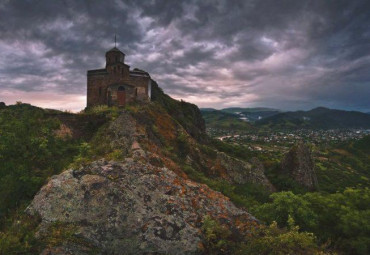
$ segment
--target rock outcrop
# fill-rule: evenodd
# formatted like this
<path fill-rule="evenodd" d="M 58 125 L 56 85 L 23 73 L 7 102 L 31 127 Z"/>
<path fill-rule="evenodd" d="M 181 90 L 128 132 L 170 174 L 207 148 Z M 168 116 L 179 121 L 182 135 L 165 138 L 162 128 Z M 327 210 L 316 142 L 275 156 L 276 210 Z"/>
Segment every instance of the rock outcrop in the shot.
<path fill-rule="evenodd" d="M 213 178 L 220 178 L 234 184 L 241 184 L 252 183 L 259 184 L 272 191 L 275 189 L 265 175 L 263 165 L 258 163 L 258 159 L 254 159 L 253 162 L 247 162 L 248 159 L 242 160 L 232 157 L 222 152 L 215 150 L 210 143 L 207 143 L 207 139 L 203 139 L 204 132 L 203 123 L 197 119 L 200 115 L 192 108 L 197 107 L 184 102 L 178 103 L 183 108 L 189 109 L 180 111 L 182 116 L 179 120 L 176 116 L 166 112 L 161 108 L 155 111 L 151 108 L 136 112 L 134 118 L 136 122 L 137 130 L 144 130 L 137 138 L 139 142 L 145 145 L 146 149 L 154 153 L 163 154 L 163 148 L 170 148 L 176 156 L 181 156 L 185 159 L 185 162 L 196 170 L 204 173 Z M 182 120 L 188 120 L 186 127 L 179 121 Z M 156 131 L 147 127 L 156 127 Z M 188 130 L 197 130 L 192 134 Z M 177 162 L 179 166 L 183 162 Z"/>
<path fill-rule="evenodd" d="M 318 184 L 316 175 L 314 170 L 314 166 L 315 166 L 313 157 L 311 149 L 306 145 L 302 141 L 296 145 L 292 147 L 288 153 L 285 156 L 281 163 L 281 168 L 283 173 L 289 176 L 297 182 L 308 189 L 311 190 L 317 189 Z"/>
<path fill-rule="evenodd" d="M 270 191 L 274 191 L 275 189 L 265 175 L 264 170 L 263 164 L 256 158 L 252 158 L 249 162 L 244 161 L 231 157 L 226 154 L 222 152 L 218 152 L 217 155 L 216 164 L 210 169 L 213 170 L 220 168 L 222 168 L 217 170 L 226 172 L 223 177 L 224 178 L 232 183 L 237 184 L 241 184 L 252 183 L 261 185 L 265 187 Z"/>
<path fill-rule="evenodd" d="M 88 254 L 93 251 L 97 254 L 197 254 L 201 252 L 203 239 L 201 228 L 204 216 L 209 215 L 240 235 L 244 234 L 257 224 L 256 219 L 245 211 L 234 206 L 228 198 L 204 185 L 180 177 L 173 172 L 164 167 L 157 167 L 145 162 L 140 162 L 136 159 L 128 158 L 122 162 L 99 160 L 79 169 L 70 169 L 54 177 L 41 189 L 27 209 L 28 214 L 40 216 L 42 220 L 38 236 L 42 237 L 50 234 L 50 229 L 57 224 L 61 230 L 69 229 L 69 238 L 54 247 L 49 247 L 44 250 L 44 254 Z"/>
<path fill-rule="evenodd" d="M 263 167 L 257 159 L 249 163 L 229 156 L 211 148 L 204 143 L 204 126 L 197 108 L 184 102 L 177 102 L 181 108 L 170 112 L 162 106 L 156 103 L 147 104 L 120 111 L 116 117 L 97 131 L 87 147 L 92 149 L 85 154 L 89 157 L 82 161 L 83 166 L 70 169 L 54 177 L 41 189 L 27 209 L 27 213 L 41 218 L 38 235 L 41 240 L 58 232 L 63 238 L 59 241 L 50 242 L 42 254 L 204 254 L 205 239 L 202 220 L 209 217 L 228 229 L 232 235 L 231 239 L 242 240 L 254 228 L 258 225 L 258 221 L 244 209 L 237 208 L 228 198 L 204 185 L 190 180 L 182 167 L 184 162 L 194 167 L 195 171 L 211 174 L 236 184 L 251 183 L 259 183 L 272 190 L 272 186 L 265 176 Z M 172 100 L 162 95 L 162 104 L 173 104 Z M 101 159 L 105 157 L 112 160 Z"/>
<path fill-rule="evenodd" d="M 179 122 L 186 132 L 194 138 L 199 141 L 207 141 L 205 122 L 198 107 L 195 105 L 187 102 L 174 100 L 166 94 L 161 90 L 156 82 L 152 80 L 152 100 L 158 103 L 167 110 L 168 114 L 178 122 Z"/>

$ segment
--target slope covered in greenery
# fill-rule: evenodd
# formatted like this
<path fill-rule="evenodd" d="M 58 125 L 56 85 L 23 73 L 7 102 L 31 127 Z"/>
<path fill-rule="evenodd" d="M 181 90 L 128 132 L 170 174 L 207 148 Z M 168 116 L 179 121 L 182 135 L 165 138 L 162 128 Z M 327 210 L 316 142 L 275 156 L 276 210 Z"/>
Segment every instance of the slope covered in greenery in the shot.
<path fill-rule="evenodd" d="M 248 206 L 254 215 L 269 224 L 276 220 L 280 226 L 289 227 L 288 218 L 294 220 L 301 229 L 315 234 L 321 244 L 328 244 L 328 250 L 333 249 L 340 254 L 368 254 L 370 248 L 368 244 L 370 234 L 367 226 L 369 225 L 368 216 L 370 208 L 366 203 L 353 203 L 357 199 L 366 201 L 369 195 L 370 179 L 370 172 L 369 135 L 359 140 L 348 140 L 344 142 L 309 144 L 313 151 L 316 173 L 318 181 L 318 191 L 311 192 L 287 176 L 281 175 L 281 162 L 287 150 L 292 146 L 288 143 L 270 142 L 262 142 L 264 149 L 260 151 L 251 149 L 250 142 L 236 142 L 232 140 L 227 143 L 216 140 L 213 143 L 216 148 L 241 159 L 257 157 L 264 163 L 266 175 L 278 191 L 270 195 L 257 187 L 249 188 L 244 185 L 235 189 L 237 195 L 229 197 L 236 198 L 238 194 L 250 198 L 246 201 L 240 200 L 244 206 Z M 261 146 L 257 141 L 255 146 Z M 331 219 L 334 214 L 336 220 Z"/>
<path fill-rule="evenodd" d="M 205 121 L 208 128 L 213 128 L 227 130 L 249 130 L 253 128 L 251 124 L 247 122 L 242 120 L 236 115 L 232 113 L 222 112 L 224 111 L 213 110 L 215 111 L 202 111 L 202 115 Z"/>
<path fill-rule="evenodd" d="M 257 229 L 242 239 L 236 239 L 233 233 L 217 220 L 210 218 L 205 218 L 202 223 L 202 231 L 206 239 L 203 245 L 207 254 L 315 254 L 323 250 L 319 246 L 326 243 L 327 251 L 334 250 L 345 253 L 366 254 L 369 232 L 364 226 L 368 226 L 369 198 L 368 189 L 344 182 L 338 193 L 332 191 L 307 193 L 300 190 L 274 192 L 270 197 L 271 192 L 256 184 L 235 184 L 221 178 L 224 173 L 221 166 L 216 164 L 216 149 L 241 160 L 247 160 L 259 154 L 247 150 L 243 147 L 212 141 L 206 136 L 204 121 L 200 116 L 199 109 L 194 105 L 171 99 L 154 83 L 153 90 L 153 102 L 148 105 L 135 104 L 126 107 L 125 113 L 130 115 L 136 121 L 142 148 L 159 156 L 152 159 L 152 163 L 158 166 L 165 166 L 180 176 L 203 183 L 227 196 L 239 207 L 245 208 L 267 224 Z M 5 254 L 18 253 L 38 254 L 43 247 L 62 243 L 66 240 L 84 242 L 73 235 L 73 226 L 54 225 L 50 236 L 45 240 L 39 241 L 35 236 L 38 219 L 29 217 L 21 212 L 48 177 L 61 171 L 71 165 L 78 167 L 103 157 L 107 159 L 120 160 L 127 156 L 118 143 L 112 143 L 111 139 L 115 137 L 115 131 L 107 129 L 108 125 L 120 115 L 120 109 L 103 107 L 92 109 L 88 113 L 70 114 L 72 118 L 58 116 L 66 114 L 21 104 L 0 110 L 1 121 L 0 156 L 6 161 L 1 161 L 1 191 L 4 198 L 3 224 L 0 233 L 0 252 Z M 368 148 L 366 140 L 345 145 L 347 150 L 356 155 L 359 150 L 363 152 L 362 156 L 366 158 Z M 91 135 L 75 137 L 63 124 L 67 122 L 72 126 Z M 104 115 L 105 121 L 94 123 L 94 121 Z M 337 219 L 334 223 L 332 215 Z M 351 186 L 355 188 L 345 188 Z"/>
<path fill-rule="evenodd" d="M 19 105 L 6 109 L 5 114 L 16 115 L 20 111 L 23 115 L 19 125 L 28 127 L 11 130 L 2 122 L 2 133 L 4 138 L 24 135 L 22 139 L 28 139 L 25 129 L 31 131 L 30 143 L 34 140 L 47 138 L 48 142 L 45 150 L 34 150 L 39 154 L 24 154 L 29 151 L 29 146 L 19 155 L 17 164 L 12 161 L 13 155 L 21 146 L 21 142 L 14 143 L 14 147 L 9 147 L 9 140 L 2 140 L 2 151 L 2 156 L 12 162 L 12 168 L 24 162 L 22 170 L 15 177 L 14 188 L 6 193 L 6 198 L 16 195 L 24 196 L 22 206 L 18 204 L 8 204 L 6 209 L 14 208 L 3 216 L 4 223 L 0 232 L 0 253 L 5 254 L 21 253 L 32 254 L 38 254 L 46 247 L 51 247 L 59 245 L 65 242 L 76 242 L 82 244 L 86 241 L 75 235 L 75 226 L 58 223 L 49 228 L 49 235 L 43 239 L 39 239 L 36 234 L 39 221 L 38 217 L 31 217 L 23 213 L 24 207 L 50 175 L 56 174 L 70 165 L 74 167 L 85 166 L 90 162 L 103 157 L 107 159 L 120 160 L 127 155 L 121 144 L 111 143 L 119 130 L 111 130 L 108 125 L 97 126 L 91 139 L 83 138 L 73 140 L 71 134 L 55 116 L 55 111 L 50 118 L 49 111 L 26 105 Z M 213 188 L 231 196 L 233 201 L 240 205 L 250 205 L 246 196 L 242 195 L 237 195 L 236 186 L 207 174 L 203 173 L 201 169 L 196 169 L 186 162 L 187 154 L 197 148 L 206 153 L 211 153 L 207 140 L 204 140 L 204 125 L 199 120 L 196 106 L 176 101 L 158 91 L 157 101 L 149 105 L 132 105 L 125 108 L 125 113 L 134 117 L 138 124 L 138 130 L 146 130 L 145 138 L 141 143 L 144 149 L 161 156 L 151 163 L 159 166 L 163 164 L 176 173 L 207 184 Z M 208 254 L 246 254 L 260 254 L 261 249 L 267 249 L 261 243 L 266 242 L 268 237 L 274 239 L 274 245 L 277 253 L 284 251 L 290 253 L 298 249 L 304 252 L 320 250 L 308 233 L 299 233 L 294 229 L 278 229 L 273 225 L 260 228 L 242 239 L 235 239 L 235 233 L 227 229 L 217 220 L 206 217 L 202 223 L 202 233 L 206 238 L 203 245 L 204 252 Z M 72 114 L 73 118 L 79 118 L 86 115 L 94 119 L 102 115 L 106 115 L 109 124 L 121 114 L 119 109 L 102 107 L 93 109 L 86 113 Z M 37 183 L 31 182 L 31 189 L 24 194 L 17 181 L 27 177 L 36 177 L 38 173 L 42 173 L 42 178 Z M 39 168 L 39 162 L 30 160 L 25 162 L 29 155 L 33 160 L 36 156 L 40 158 L 44 164 Z M 10 166 L 7 171 L 4 176 L 10 176 Z M 168 111 L 167 105 L 177 108 Z M 203 145 L 192 143 L 195 141 L 202 141 Z M 289 238 L 298 241 L 292 245 Z M 259 239 L 259 235 L 264 235 L 266 240 Z M 13 126 L 17 121 L 18 115 L 13 120 Z M 180 122 L 188 120 L 183 127 Z M 23 144 L 28 144 L 28 140 L 24 140 Z M 241 194 L 247 192 L 240 189 Z M 45 148 L 40 142 L 38 145 Z M 90 251 L 95 252 L 92 246 Z M 144 134 L 138 134 L 140 138 Z M 44 126 L 50 127 L 45 130 Z M 240 222 L 241 226 L 245 223 Z"/>
<path fill-rule="evenodd" d="M 370 143 L 369 136 L 368 136 L 356 141 L 350 141 L 339 144 L 327 146 L 323 148 L 317 148 L 316 165 L 316 170 L 320 183 L 320 190 L 330 192 L 342 191 L 347 187 L 370 187 L 370 158 L 369 147 Z"/>
<path fill-rule="evenodd" d="M 47 177 L 60 172 L 67 165 L 72 161 L 74 155 L 78 154 L 78 142 L 66 137 L 57 136 L 56 134 L 61 124 L 59 120 L 52 118 L 47 118 L 45 110 L 25 104 L 11 105 L 0 110 L 0 217 L 2 224 L 9 212 L 20 206 L 29 202 L 45 181 Z"/>
<path fill-rule="evenodd" d="M 7 215 L 17 208 L 21 208 L 29 202 L 44 183 L 49 176 L 59 173 L 71 163 L 76 155 L 80 152 L 81 148 L 80 144 L 91 136 L 105 120 L 98 116 L 78 115 L 51 110 L 46 110 L 26 104 L 20 104 L 4 107 L 0 110 L 0 225 L 2 225 L 6 219 Z M 62 121 L 67 121 L 76 128 L 72 130 L 64 125 Z"/>

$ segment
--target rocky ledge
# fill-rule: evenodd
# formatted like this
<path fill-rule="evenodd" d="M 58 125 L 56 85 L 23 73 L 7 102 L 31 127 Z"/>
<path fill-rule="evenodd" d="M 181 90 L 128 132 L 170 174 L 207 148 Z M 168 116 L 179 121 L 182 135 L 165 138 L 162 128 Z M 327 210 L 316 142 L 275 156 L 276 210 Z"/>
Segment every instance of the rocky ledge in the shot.
<path fill-rule="evenodd" d="M 118 162 L 100 160 L 78 169 L 70 169 L 54 177 L 41 189 L 27 209 L 27 213 L 41 217 L 41 221 L 38 236 L 42 238 L 50 234 L 51 230 L 57 225 L 61 231 L 68 229 L 68 238 L 64 238 L 61 243 L 57 243 L 52 247 L 46 247 L 42 254 L 100 254 L 198 254 L 202 252 L 203 244 L 202 220 L 207 215 L 229 228 L 236 236 L 248 233 L 250 229 L 257 225 L 257 220 L 245 211 L 236 207 L 228 198 L 204 185 L 180 177 L 166 168 L 159 167 L 134 159 L 128 158 L 124 161 Z"/>

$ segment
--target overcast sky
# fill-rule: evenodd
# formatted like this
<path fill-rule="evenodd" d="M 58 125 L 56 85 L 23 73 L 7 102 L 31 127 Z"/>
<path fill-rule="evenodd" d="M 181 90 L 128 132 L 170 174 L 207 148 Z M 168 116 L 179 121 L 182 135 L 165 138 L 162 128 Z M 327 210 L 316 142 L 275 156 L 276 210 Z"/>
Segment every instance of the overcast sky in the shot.
<path fill-rule="evenodd" d="M 255 0 L 143 1 L 98 1 L 86 0 L 42 1 L 0 0 L 0 100 L 10 104 L 20 101 L 48 108 L 79 110 L 86 106 L 86 70 L 105 67 L 104 53 L 114 46 L 114 34 L 116 33 L 118 46 L 126 55 L 126 64 L 148 71 L 166 93 L 173 97 L 194 103 L 201 107 L 221 108 L 235 106 L 250 107 L 259 106 L 272 107 L 284 110 L 309 109 L 318 106 L 353 110 L 370 111 L 370 1 L 366 0 L 319 0 L 315 1 L 293 0 Z"/>

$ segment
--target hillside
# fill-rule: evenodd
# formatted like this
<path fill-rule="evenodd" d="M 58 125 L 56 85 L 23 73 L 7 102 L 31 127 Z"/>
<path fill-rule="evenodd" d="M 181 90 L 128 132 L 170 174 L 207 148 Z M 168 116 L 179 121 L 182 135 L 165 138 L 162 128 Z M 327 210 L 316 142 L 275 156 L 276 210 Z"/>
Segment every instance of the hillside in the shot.
<path fill-rule="evenodd" d="M 370 116 L 362 112 L 348 111 L 330 109 L 322 107 L 318 107 L 309 111 L 305 111 L 287 112 L 277 114 L 260 120 L 256 122 L 257 127 L 262 127 L 276 129 L 298 129 L 302 128 L 313 129 L 328 129 L 351 128 L 370 128 Z"/>
<path fill-rule="evenodd" d="M 258 163 L 239 160 L 210 148 L 205 131 L 205 127 L 198 108 L 194 105 L 174 100 L 167 96 L 154 84 L 153 103 L 131 105 L 125 109 L 98 107 L 79 114 L 73 114 L 43 109 L 23 104 L 3 107 L 0 113 L 1 121 L 10 118 L 11 122 L 1 122 L 2 138 L 1 145 L 10 145 L 9 137 L 19 137 L 19 142 L 13 142 L 13 147 L 1 146 L 2 167 L 1 176 L 1 192 L 7 203 L 2 203 L 3 225 L 0 235 L 0 250 L 2 254 L 17 253 L 42 254 L 119 254 L 123 249 L 129 254 L 159 253 L 180 254 L 219 253 L 223 250 L 232 254 L 242 247 L 251 248 L 254 243 L 246 243 L 257 226 L 262 232 L 264 228 L 244 207 L 236 207 L 224 193 L 230 196 L 241 205 L 248 203 L 246 198 L 233 192 L 233 185 L 262 185 L 267 191 L 273 188 Z M 275 238 L 287 232 L 280 229 Z M 305 233 L 291 233 L 306 238 Z M 15 151 L 19 152 L 19 158 L 14 158 Z M 19 125 L 15 130 L 11 125 Z M 15 173 L 10 169 L 19 169 Z M 29 161 L 20 160 L 28 157 Z M 37 156 L 40 162 L 34 161 Z"/>
<path fill-rule="evenodd" d="M 52 110 L 46 110 L 26 104 L 16 104 L 18 105 L 3 106 L 0 112 L 0 207 L 0 226 L 4 225 L 4 218 L 10 212 L 23 205 L 28 203 L 29 201 L 49 176 L 59 173 L 64 167 L 72 162 L 74 157 L 79 153 L 80 148 L 80 144 L 90 139 L 102 125 L 108 121 L 105 115 L 99 114 L 83 114 L 79 115 Z"/>
<path fill-rule="evenodd" d="M 201 108 L 202 115 L 205 120 L 207 127 L 212 128 L 231 130 L 247 130 L 253 127 L 249 124 L 261 119 L 276 115 L 281 112 L 275 109 L 265 108 L 260 107 L 258 108 L 226 108 L 218 110 L 211 108 Z"/>
<path fill-rule="evenodd" d="M 317 152 L 316 169 L 320 183 L 321 190 L 329 192 L 334 192 L 339 190 L 343 190 L 347 187 L 363 186 L 368 188 L 370 185 L 370 137 L 369 135 L 359 140 L 355 141 L 344 142 L 338 145 L 327 148 Z"/>
<path fill-rule="evenodd" d="M 223 108 L 221 111 L 229 113 L 255 113 L 260 112 L 258 113 L 265 112 L 279 112 L 279 110 L 271 108 L 261 107 L 248 108 L 236 107 L 232 107 L 228 108 Z"/>
<path fill-rule="evenodd" d="M 154 87 L 153 103 L 129 106 L 125 110 L 101 107 L 78 114 L 72 114 L 42 109 L 25 104 L 3 107 L 0 114 L 2 136 L 1 145 L 1 206 L 2 217 L 18 217 L 17 210 L 23 211 L 40 187 L 47 182 L 34 198 L 25 215 L 21 212 L 19 221 L 25 227 L 21 231 L 15 226 L 2 225 L 9 230 L 0 234 L 0 254 L 26 251 L 32 254 L 66 254 L 107 253 L 118 254 L 125 249 L 130 255 L 154 252 L 176 254 L 193 254 L 209 248 L 202 227 L 204 221 L 224 229 L 234 229 L 233 233 L 226 237 L 230 242 L 241 239 L 259 222 L 245 210 L 237 208 L 228 198 L 204 185 L 191 181 L 186 172 L 207 179 L 206 175 L 228 182 L 254 181 L 252 177 L 239 172 L 240 168 L 251 169 L 251 165 L 214 152 L 212 159 L 203 154 L 197 142 L 206 141 L 204 123 L 196 106 L 168 98 L 158 87 Z M 205 173 L 200 171 L 213 161 L 218 163 L 218 167 Z M 238 166 L 225 166 L 221 160 L 226 160 Z M 3 140 L 17 136 L 17 141 Z M 50 180 L 46 179 L 55 174 Z M 69 169 L 60 173 L 65 168 Z"/>
<path fill-rule="evenodd" d="M 216 110 L 210 111 L 207 110 L 205 111 L 202 110 L 201 112 L 206 124 L 207 128 L 212 128 L 228 130 L 248 130 L 253 128 L 251 124 L 243 120 L 237 115 L 232 113 L 228 113 L 221 111 Z"/>
<path fill-rule="evenodd" d="M 152 102 L 148 104 L 132 104 L 124 108 L 95 107 L 77 114 L 42 109 L 24 104 L 5 106 L 0 110 L 1 130 L 0 150 L 1 162 L 2 225 L 0 232 L 0 254 L 120 254 L 123 249 L 128 254 L 267 254 L 272 251 L 277 254 L 314 254 L 322 250 L 314 236 L 304 231 L 310 231 L 318 234 L 320 243 L 325 243 L 329 239 L 363 244 L 364 233 L 360 232 L 349 237 L 334 228 L 327 228 L 325 233 L 318 231 L 320 224 L 326 224 L 325 219 L 330 210 L 309 225 L 306 217 L 301 215 L 307 205 L 293 202 L 294 208 L 283 206 L 289 211 L 277 211 L 276 198 L 283 203 L 292 198 L 274 187 L 265 174 L 265 168 L 260 160 L 247 153 L 211 139 L 205 134 L 205 124 L 197 107 L 186 102 L 173 100 L 153 82 Z M 326 203 L 327 196 L 312 192 L 317 204 Z M 353 204 L 347 206 L 352 213 L 362 213 L 364 207 Z M 348 200 L 331 198 L 336 212 L 338 204 Z M 354 250 L 353 245 L 347 245 L 347 250 Z M 303 228 L 300 232 L 293 221 Z M 266 226 L 258 218 L 270 224 Z M 279 226 L 272 222 L 277 218 Z M 294 197 L 298 202 L 302 197 Z"/>

